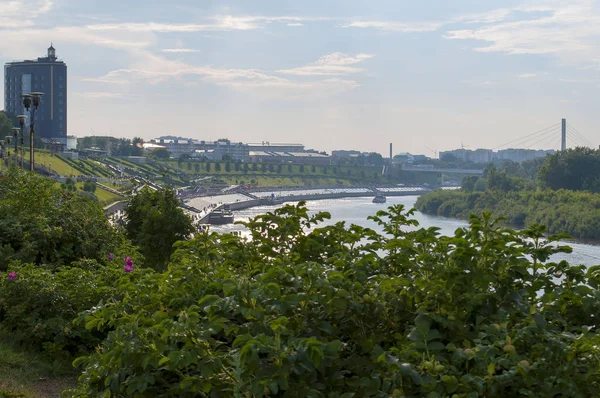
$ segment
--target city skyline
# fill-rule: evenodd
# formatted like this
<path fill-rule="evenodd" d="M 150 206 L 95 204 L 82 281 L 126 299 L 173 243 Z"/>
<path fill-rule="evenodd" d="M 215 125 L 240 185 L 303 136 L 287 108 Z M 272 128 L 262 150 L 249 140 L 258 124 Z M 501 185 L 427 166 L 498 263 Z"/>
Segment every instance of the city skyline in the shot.
<path fill-rule="evenodd" d="M 301 142 L 307 146 L 329 151 L 336 149 L 356 149 L 384 153 L 391 141 L 398 152 L 425 153 L 454 149 L 467 142 L 471 148 L 493 148 L 567 119 L 597 147 L 599 141 L 593 134 L 597 120 L 593 98 L 599 89 L 598 65 L 600 8 L 595 1 L 490 1 L 476 6 L 469 1 L 443 2 L 343 1 L 317 2 L 270 1 L 213 3 L 145 1 L 143 7 L 110 0 L 104 2 L 100 10 L 90 1 L 11 0 L 0 3 L 0 62 L 37 58 L 51 42 L 69 66 L 69 136 L 108 135 L 149 139 L 166 134 L 211 140 L 226 137 L 239 142 Z"/>

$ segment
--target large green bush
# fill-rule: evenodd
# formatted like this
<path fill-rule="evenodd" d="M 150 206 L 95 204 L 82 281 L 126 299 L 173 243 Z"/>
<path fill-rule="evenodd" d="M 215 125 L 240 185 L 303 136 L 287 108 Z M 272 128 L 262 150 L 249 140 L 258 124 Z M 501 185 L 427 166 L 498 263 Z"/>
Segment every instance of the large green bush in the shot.
<path fill-rule="evenodd" d="M 83 258 L 104 262 L 108 252 L 115 252 L 123 240 L 119 233 L 111 227 L 101 206 L 94 200 L 64 191 L 52 180 L 32 173 L 26 173 L 12 169 L 8 175 L 0 177 L 0 270 L 5 270 L 12 261 L 18 261 L 53 267 L 66 265 Z"/>
<path fill-rule="evenodd" d="M 131 274 L 127 275 L 123 268 L 123 259 L 114 256 L 114 260 L 104 267 L 93 260 L 83 260 L 70 266 L 61 267 L 54 271 L 31 264 L 13 264 L 9 269 L 10 273 L 0 279 L 0 335 L 11 335 L 11 340 L 43 351 L 52 358 L 71 355 L 80 355 L 90 351 L 102 341 L 107 334 L 86 329 L 83 325 L 73 324 L 73 320 L 84 310 L 88 310 L 103 301 L 117 299 L 117 287 L 121 276 L 128 280 L 149 271 L 136 266 Z"/>
<path fill-rule="evenodd" d="M 453 237 L 439 237 L 435 229 L 415 229 L 416 223 L 400 205 L 373 217 L 384 229 L 383 235 L 362 227 L 339 224 L 314 229 L 328 214 L 309 215 L 305 206 L 288 206 L 249 222 L 252 241 L 229 235 L 201 235 L 192 240 L 179 243 L 166 273 L 145 275 L 120 286 L 117 297 L 83 313 L 78 322 L 90 329 L 111 330 L 99 350 L 75 361 L 83 370 L 78 387 L 66 395 L 79 397 L 100 396 L 177 396 L 387 397 L 391 396 L 428 397 L 598 396 L 600 392 L 600 357 L 598 323 L 600 274 L 598 267 L 588 269 L 549 262 L 550 254 L 570 249 L 549 245 L 539 226 L 521 233 L 500 227 L 487 216 L 471 218 L 470 228 L 457 230 Z"/>

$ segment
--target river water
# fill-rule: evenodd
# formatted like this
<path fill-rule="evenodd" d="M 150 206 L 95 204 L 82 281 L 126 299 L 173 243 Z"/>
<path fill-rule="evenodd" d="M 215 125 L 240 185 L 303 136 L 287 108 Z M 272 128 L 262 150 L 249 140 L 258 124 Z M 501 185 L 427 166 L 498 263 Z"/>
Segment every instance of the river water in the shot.
<path fill-rule="evenodd" d="M 329 225 L 343 220 L 348 224 L 355 224 L 367 227 L 382 232 L 380 227 L 371 220 L 367 220 L 368 216 L 373 215 L 379 210 L 391 205 L 402 204 L 408 209 L 413 208 L 418 196 L 404 196 L 400 197 L 387 197 L 387 204 L 381 205 L 373 204 L 371 197 L 308 201 L 307 205 L 311 212 L 328 211 L 331 215 L 331 219 L 325 221 L 322 225 Z M 600 245 L 577 242 L 565 242 L 574 249 L 572 254 L 560 254 L 553 257 L 552 261 L 566 260 L 573 265 L 583 264 L 587 266 L 600 265 Z M 456 229 L 466 226 L 466 221 L 426 215 L 416 211 L 414 217 L 419 223 L 421 227 L 428 228 L 434 226 L 440 228 L 441 235 L 453 235 Z M 277 206 L 261 206 L 235 212 L 235 221 L 246 221 L 251 218 L 272 210 Z M 223 226 L 211 226 L 211 230 L 223 233 L 235 231 L 243 231 L 244 227 L 240 225 L 227 225 Z"/>

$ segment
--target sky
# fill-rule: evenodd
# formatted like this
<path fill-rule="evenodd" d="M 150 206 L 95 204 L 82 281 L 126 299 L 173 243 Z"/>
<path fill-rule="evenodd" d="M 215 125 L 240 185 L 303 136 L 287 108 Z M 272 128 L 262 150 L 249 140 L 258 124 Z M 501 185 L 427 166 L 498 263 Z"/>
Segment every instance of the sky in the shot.
<path fill-rule="evenodd" d="M 0 63 L 43 56 L 51 42 L 68 66 L 68 134 L 77 136 L 100 135 L 149 138 L 172 135 L 208 140 L 223 138 L 244 142 L 299 143 L 318 150 L 353 149 L 386 153 L 391 142 L 395 151 L 429 155 L 455 148 L 504 148 L 507 143 L 559 123 L 562 117 L 581 134 L 567 141 L 570 147 L 582 142 L 597 147 L 600 143 L 596 129 L 600 116 L 597 101 L 600 91 L 600 1 L 584 0 L 451 0 L 169 0 L 0 0 Z M 559 148 L 559 134 L 541 142 L 527 142 L 533 148 Z"/>

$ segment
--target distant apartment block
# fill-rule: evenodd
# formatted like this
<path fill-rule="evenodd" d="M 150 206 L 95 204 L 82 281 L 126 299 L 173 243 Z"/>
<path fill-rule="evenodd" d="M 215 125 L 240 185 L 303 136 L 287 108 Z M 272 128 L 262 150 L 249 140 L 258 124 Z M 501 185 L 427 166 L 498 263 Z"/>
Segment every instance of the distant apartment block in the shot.
<path fill-rule="evenodd" d="M 495 160 L 509 160 L 515 162 L 521 162 L 547 156 L 556 152 L 555 150 L 514 149 L 510 149 L 500 150 L 496 152 L 486 149 L 469 150 L 462 148 L 450 151 L 444 151 L 439 153 L 440 159 L 442 160 L 446 157 L 451 156 L 464 161 L 468 161 L 476 163 L 488 163 Z"/>
<path fill-rule="evenodd" d="M 510 160 L 514 162 L 521 162 L 531 160 L 549 155 L 555 154 L 557 150 L 544 150 L 522 149 L 507 149 L 503 150 L 500 150 L 495 153 L 495 159 L 506 160 Z"/>
<path fill-rule="evenodd" d="M 36 137 L 48 139 L 58 140 L 67 146 L 67 66 L 64 62 L 57 59 L 55 50 L 52 45 L 47 51 L 47 57 L 40 57 L 35 60 L 29 60 L 6 63 L 4 67 L 4 110 L 15 115 L 25 114 L 29 117 L 29 113 L 24 108 L 21 95 L 41 91 L 44 95 L 35 116 Z"/>

